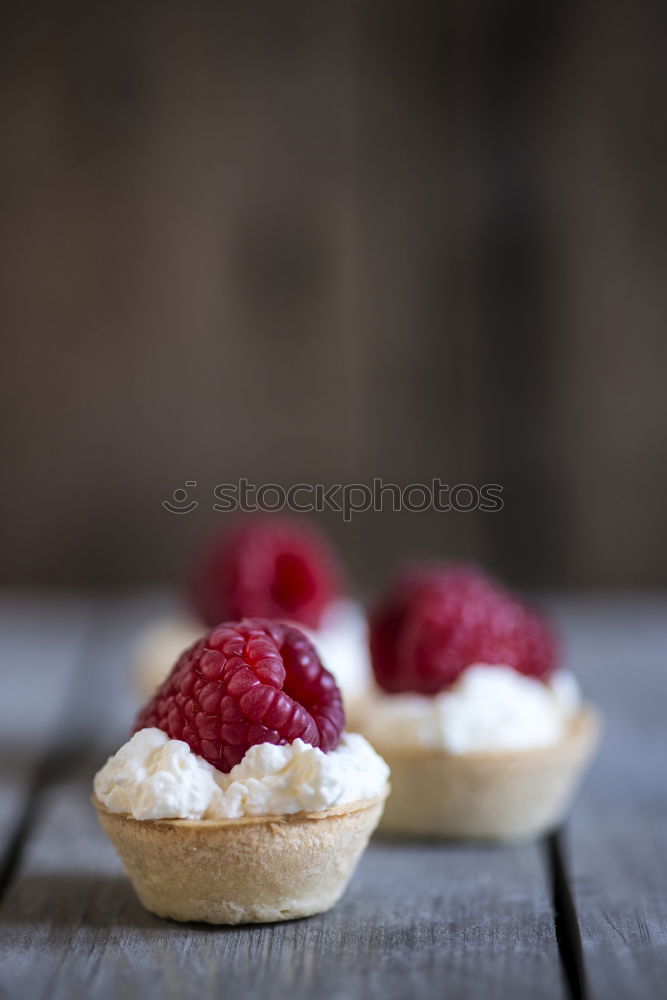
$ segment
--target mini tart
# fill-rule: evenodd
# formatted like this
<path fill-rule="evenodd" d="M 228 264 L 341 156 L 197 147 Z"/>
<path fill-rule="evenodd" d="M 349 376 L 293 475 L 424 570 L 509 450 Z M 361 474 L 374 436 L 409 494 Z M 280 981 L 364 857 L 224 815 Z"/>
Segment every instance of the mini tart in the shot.
<path fill-rule="evenodd" d="M 140 638 L 135 653 L 133 665 L 133 677 L 135 690 L 142 703 L 148 700 L 167 676 L 182 652 L 198 639 L 204 631 L 204 627 L 189 619 L 175 617 L 171 619 L 165 619 L 147 628 Z"/>
<path fill-rule="evenodd" d="M 114 846 L 142 904 L 156 915 L 182 921 L 202 921 L 214 924 L 262 923 L 305 917 L 328 910 L 340 899 L 380 818 L 386 793 L 381 796 L 326 810 L 285 815 L 252 816 L 226 820 L 137 820 L 127 814 L 111 813 L 93 796 L 100 823 Z"/>
<path fill-rule="evenodd" d="M 596 712 L 585 706 L 572 719 L 565 734 L 557 743 L 539 748 L 510 751 L 456 754 L 442 750 L 398 749 L 374 744 L 390 767 L 392 792 L 382 818 L 381 831 L 390 833 L 448 838 L 512 841 L 535 837 L 554 828 L 565 818 L 584 771 L 599 741 L 600 721 Z"/>

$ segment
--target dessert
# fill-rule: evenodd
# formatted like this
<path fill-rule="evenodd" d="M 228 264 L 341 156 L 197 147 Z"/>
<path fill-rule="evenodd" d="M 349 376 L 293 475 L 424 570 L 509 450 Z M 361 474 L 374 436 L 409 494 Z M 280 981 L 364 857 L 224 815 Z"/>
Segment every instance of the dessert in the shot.
<path fill-rule="evenodd" d="M 326 607 L 316 630 L 303 627 L 304 631 L 315 646 L 324 664 L 333 672 L 343 695 L 346 712 L 350 722 L 355 723 L 359 707 L 371 683 L 372 674 L 370 661 L 368 620 L 360 604 L 348 598 L 341 597 L 333 601 Z"/>
<path fill-rule="evenodd" d="M 158 620 L 148 625 L 139 635 L 134 652 L 134 680 L 137 693 L 143 702 L 152 696 L 169 672 L 174 663 L 185 649 L 191 645 L 202 635 L 204 628 L 194 617 L 181 612 Z"/>
<path fill-rule="evenodd" d="M 382 829 L 395 832 L 448 837 L 519 839 L 541 834 L 563 820 L 579 780 L 597 742 L 599 725 L 596 713 L 582 702 L 577 682 L 570 673 L 558 667 L 558 645 L 548 624 L 537 612 L 476 569 L 447 565 L 409 571 L 400 575 L 370 616 L 372 662 L 376 681 L 375 691 L 365 699 L 357 726 L 389 764 L 392 774 L 392 793 L 383 818 Z"/>
<path fill-rule="evenodd" d="M 371 674 L 366 619 L 360 605 L 343 594 L 343 577 L 334 554 L 324 538 L 313 529 L 291 519 L 274 517 L 254 517 L 238 523 L 232 532 L 219 536 L 205 550 L 191 577 L 188 598 L 191 610 L 155 623 L 141 636 L 137 651 L 136 670 L 137 687 L 142 698 L 148 698 L 164 678 L 177 656 L 207 629 L 222 621 L 247 617 L 263 617 L 296 624 L 308 634 L 325 664 L 335 675 L 349 710 L 368 686 Z"/>
<path fill-rule="evenodd" d="M 249 616 L 292 621 L 317 630 L 325 608 L 341 593 L 341 574 L 335 557 L 326 540 L 306 525 L 288 519 L 268 517 L 247 518 L 239 522 L 233 531 L 218 538 L 206 549 L 192 576 L 190 591 L 191 604 L 198 618 L 209 628 L 221 621 Z"/>
<path fill-rule="evenodd" d="M 94 801 L 101 823 L 116 848 L 143 905 L 160 916 L 217 923 L 264 922 L 306 916 L 328 909 L 340 898 L 379 819 L 388 790 L 388 768 L 361 735 L 345 733 L 341 694 L 307 637 L 296 628 L 259 618 L 220 624 L 184 652 L 151 701 L 140 712 L 133 736 L 94 777 Z"/>

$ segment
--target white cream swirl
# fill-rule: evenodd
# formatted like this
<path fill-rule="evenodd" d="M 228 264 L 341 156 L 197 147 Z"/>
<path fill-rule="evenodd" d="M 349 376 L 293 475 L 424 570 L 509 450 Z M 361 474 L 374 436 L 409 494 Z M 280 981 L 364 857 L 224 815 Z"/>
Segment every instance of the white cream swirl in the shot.
<path fill-rule="evenodd" d="M 250 816 L 316 811 L 375 797 L 386 792 L 389 768 L 363 737 L 357 734 L 345 733 L 335 751 L 326 753 L 299 740 L 281 747 L 266 743 L 249 748 L 241 762 L 228 773 L 221 772 L 191 750 L 185 742 L 171 739 L 158 728 L 141 729 L 110 758 L 93 780 L 96 798 L 111 812 L 126 813 L 139 820 L 170 818 L 197 819 L 229 819 Z"/>
<path fill-rule="evenodd" d="M 576 679 L 566 671 L 558 671 L 548 683 L 525 676 L 506 666 L 475 664 L 467 668 L 449 689 L 433 697 L 410 694 L 388 695 L 378 691 L 367 699 L 357 723 L 361 731 L 380 752 L 398 749 L 439 749 L 458 754 L 528 749 L 553 744 L 559 740 L 582 702 Z"/>

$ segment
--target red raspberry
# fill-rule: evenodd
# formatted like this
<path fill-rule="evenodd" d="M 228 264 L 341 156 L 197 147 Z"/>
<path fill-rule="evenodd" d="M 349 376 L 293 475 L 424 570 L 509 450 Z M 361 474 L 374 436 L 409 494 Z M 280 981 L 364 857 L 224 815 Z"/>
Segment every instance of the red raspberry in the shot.
<path fill-rule="evenodd" d="M 325 608 L 340 592 L 340 575 L 335 557 L 325 539 L 313 530 L 288 519 L 265 517 L 242 522 L 232 534 L 218 538 L 195 571 L 191 589 L 191 601 L 195 610 L 206 625 L 212 627 L 221 621 L 252 616 L 293 621 L 317 630 Z"/>
<path fill-rule="evenodd" d="M 241 760 L 251 746 L 266 742 L 284 746 L 298 738 L 328 753 L 338 745 L 345 721 L 340 692 L 332 675 L 323 667 L 313 646 L 300 630 L 286 625 L 259 619 L 246 619 L 240 622 L 226 622 L 219 625 L 183 653 L 170 674 L 138 717 L 134 730 L 156 726 L 171 738 L 185 741 L 191 749 L 222 771 L 228 771 Z"/>
<path fill-rule="evenodd" d="M 390 693 L 409 691 L 432 695 L 450 686 L 467 667 L 475 663 L 507 665 L 526 675 L 546 680 L 556 667 L 556 643 L 548 625 L 537 613 L 479 571 L 469 567 L 443 566 L 435 568 L 412 570 L 400 576 L 385 598 L 370 616 L 370 642 L 373 667 L 377 684 Z"/>

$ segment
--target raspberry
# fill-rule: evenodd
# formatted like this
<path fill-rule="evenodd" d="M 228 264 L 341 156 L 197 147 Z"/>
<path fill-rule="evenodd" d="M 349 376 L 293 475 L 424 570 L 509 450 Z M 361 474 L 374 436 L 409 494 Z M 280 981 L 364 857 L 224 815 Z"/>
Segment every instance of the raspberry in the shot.
<path fill-rule="evenodd" d="M 259 619 L 246 619 L 240 622 L 226 622 L 213 629 L 182 654 L 168 677 L 139 715 L 134 730 L 156 726 L 171 738 L 185 741 L 191 749 L 222 771 L 229 772 L 251 746 L 266 742 L 284 746 L 298 738 L 326 752 L 337 747 L 345 722 L 340 692 L 332 675 L 323 667 L 313 646 L 300 630 L 286 625 Z"/>
<path fill-rule="evenodd" d="M 212 546 L 196 570 L 191 585 L 191 604 L 206 626 L 212 627 L 221 621 L 249 616 L 293 621 L 317 630 L 325 608 L 340 592 L 340 576 L 336 560 L 325 539 L 311 529 L 287 519 L 266 517 L 243 521 L 231 535 L 221 537 Z"/>
<path fill-rule="evenodd" d="M 450 686 L 466 668 L 474 663 L 507 665 L 526 675 L 546 680 L 556 667 L 556 642 L 548 626 L 536 612 L 482 573 L 472 567 L 443 566 L 434 568 L 413 570 L 401 575 L 370 617 L 370 644 L 374 675 L 379 686 L 391 693 L 410 691 L 432 695 Z"/>

